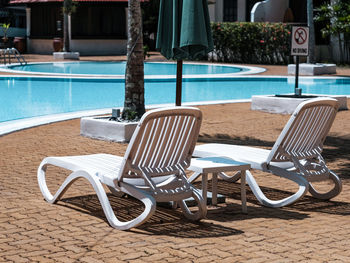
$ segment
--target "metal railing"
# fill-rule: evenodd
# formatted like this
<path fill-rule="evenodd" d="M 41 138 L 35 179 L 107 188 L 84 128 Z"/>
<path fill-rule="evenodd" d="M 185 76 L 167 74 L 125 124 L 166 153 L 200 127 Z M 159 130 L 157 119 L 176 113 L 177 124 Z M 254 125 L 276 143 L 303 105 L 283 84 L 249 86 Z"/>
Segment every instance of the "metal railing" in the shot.
<path fill-rule="evenodd" d="M 0 61 L 2 61 L 4 65 L 9 64 L 11 64 L 13 60 L 22 65 L 26 65 L 27 63 L 23 56 L 20 54 L 16 48 L 8 48 L 4 49 L 0 49 Z"/>

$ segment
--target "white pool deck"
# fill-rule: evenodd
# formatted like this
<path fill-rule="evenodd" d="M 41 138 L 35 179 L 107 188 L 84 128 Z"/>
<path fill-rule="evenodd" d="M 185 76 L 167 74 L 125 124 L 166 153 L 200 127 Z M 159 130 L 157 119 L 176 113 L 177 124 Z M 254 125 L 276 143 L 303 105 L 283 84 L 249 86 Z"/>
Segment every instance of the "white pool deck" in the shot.
<path fill-rule="evenodd" d="M 67 113 L 48 115 L 29 118 L 20 119 L 12 121 L 0 122 L 0 136 L 13 132 L 33 127 L 61 121 L 91 116 L 106 115 L 111 115 L 112 108 L 103 108 L 105 109 L 90 110 L 86 111 L 82 111 Z M 251 102 L 250 98 L 245 100 L 236 100 L 214 101 L 197 102 L 189 103 L 182 103 L 183 106 L 193 106 L 208 105 L 219 104 L 230 103 Z M 174 104 L 158 104 L 156 105 L 146 105 L 146 109 L 174 106 Z M 113 108 L 118 108 L 117 106 Z"/>

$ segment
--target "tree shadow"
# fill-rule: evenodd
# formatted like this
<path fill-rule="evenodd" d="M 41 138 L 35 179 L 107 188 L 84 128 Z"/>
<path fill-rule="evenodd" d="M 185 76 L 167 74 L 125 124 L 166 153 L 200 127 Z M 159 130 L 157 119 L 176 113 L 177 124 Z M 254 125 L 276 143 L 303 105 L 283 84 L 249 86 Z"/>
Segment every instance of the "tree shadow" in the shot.
<path fill-rule="evenodd" d="M 189 221 L 183 217 L 180 219 L 176 220 L 156 222 L 148 221 L 144 224 L 137 228 L 137 230 L 130 230 L 132 232 L 139 232 L 138 230 L 142 230 L 142 233 L 150 235 L 163 235 L 184 238 L 197 238 L 220 237 L 229 236 L 243 234 L 244 232 L 240 230 L 233 228 L 226 227 L 221 225 L 210 222 L 197 221 Z M 158 216 L 159 212 L 157 207 L 157 211 L 151 219 Z M 166 214 L 170 213 L 169 209 L 167 209 Z"/>
<path fill-rule="evenodd" d="M 198 140 L 198 142 L 205 143 L 219 143 L 237 145 L 242 145 L 258 147 L 272 147 L 274 144 L 274 142 L 265 141 L 251 137 L 247 136 L 242 137 L 238 136 L 233 137 L 227 134 L 217 134 L 213 135 L 205 134 L 200 134 Z"/>
<path fill-rule="evenodd" d="M 323 154 L 324 159 L 325 158 L 326 162 L 334 162 L 339 161 L 341 165 L 337 168 L 333 169 L 340 177 L 343 181 L 350 179 L 350 135 L 346 136 L 337 136 L 332 135 L 327 137 L 325 141 L 325 148 Z"/>
<path fill-rule="evenodd" d="M 157 206 L 155 214 L 142 225 L 129 230 L 131 232 L 135 232 L 154 235 L 165 235 L 186 238 L 197 238 L 218 237 L 236 235 L 244 233 L 243 231 L 227 227 L 212 223 L 202 222 L 194 222 L 189 220 L 184 217 L 179 209 L 175 210 Z M 63 203 L 59 202 L 58 204 L 104 220 L 108 224 L 107 220 L 98 199 L 96 195 L 87 195 L 61 199 Z M 118 197 L 112 194 L 108 194 L 109 201 L 119 220 L 122 221 L 127 221 L 133 219 L 142 213 L 144 208 L 143 204 L 140 201 L 129 196 Z"/>

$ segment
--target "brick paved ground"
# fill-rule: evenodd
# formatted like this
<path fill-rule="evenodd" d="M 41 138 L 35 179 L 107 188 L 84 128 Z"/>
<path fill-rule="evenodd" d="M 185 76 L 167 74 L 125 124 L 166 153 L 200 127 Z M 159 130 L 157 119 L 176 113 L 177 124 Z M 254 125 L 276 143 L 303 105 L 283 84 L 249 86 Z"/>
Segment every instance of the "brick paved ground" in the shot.
<path fill-rule="evenodd" d="M 43 157 L 53 155 L 70 155 L 103 152 L 122 155 L 126 148 L 126 144 L 112 143 L 85 138 L 79 135 L 79 120 L 72 120 L 38 127 L 13 133 L 0 137 L 0 262 L 7 262 L 190 262 L 350 262 L 350 135 L 350 111 L 341 111 L 338 115 L 326 144 L 325 157 L 330 167 L 340 175 L 344 183 L 343 192 L 332 201 L 320 201 L 308 196 L 292 206 L 279 209 L 266 208 L 259 205 L 252 194 L 248 191 L 248 215 L 241 214 L 239 184 L 219 182 L 219 192 L 228 196 L 227 203 L 215 208 L 210 208 L 207 218 L 198 223 L 194 223 L 185 219 L 180 212 L 160 207 L 153 217 L 144 225 L 129 231 L 119 231 L 110 227 L 106 221 L 92 188 L 83 180 L 77 181 L 56 205 L 45 203 L 39 190 L 36 178 L 36 170 Z M 253 145 L 267 147 L 271 146 L 287 120 L 288 116 L 249 111 L 249 103 L 201 107 L 205 117 L 201 132 L 200 142 L 215 141 Z M 289 182 L 266 174 L 255 172 L 258 182 L 264 186 L 270 197 L 280 198 L 296 189 Z M 120 219 L 126 219 L 141 211 L 140 203 L 130 198 L 119 198 L 111 196 L 111 202 Z M 49 186 L 56 189 L 64 179 L 65 171 L 49 168 L 48 173 Z M 320 187 L 327 188 L 328 184 L 322 183 Z M 244 120 L 238 116 L 245 116 Z"/>
<path fill-rule="evenodd" d="M 228 196 L 227 203 L 215 208 L 210 208 L 206 219 L 198 223 L 194 223 L 185 219 L 180 212 L 159 207 L 154 216 L 145 224 L 129 231 L 118 231 L 108 225 L 97 199 L 91 187 L 83 180 L 77 181 L 57 204 L 51 205 L 44 201 L 38 187 L 36 176 L 36 170 L 42 158 L 52 155 L 64 155 L 87 154 L 101 152 L 123 155 L 127 144 L 112 143 L 84 138 L 79 135 L 79 120 L 72 120 L 38 127 L 13 133 L 0 137 L 0 262 L 219 262 L 350 262 L 350 111 L 341 111 L 338 115 L 327 141 L 324 155 L 330 168 L 339 174 L 344 183 L 343 192 L 332 201 L 320 201 L 308 196 L 292 206 L 279 209 L 266 208 L 259 205 L 253 195 L 248 190 L 248 215 L 241 214 L 239 184 L 219 181 L 219 192 Z M 202 106 L 204 120 L 201 131 L 200 142 L 222 142 L 267 147 L 271 146 L 289 117 L 249 111 L 249 103 Z M 254 172 L 258 181 L 271 198 L 281 198 L 297 188 L 288 181 L 259 172 Z M 126 219 L 140 212 L 142 208 L 138 202 L 130 198 L 109 197 L 120 219 Z M 54 189 L 58 187 L 64 178 L 67 172 L 49 167 L 48 174 L 49 186 Z M 263 74 L 286 74 L 286 66 L 267 66 L 268 71 Z M 42 56 L 26 55 L 29 61 L 51 60 L 51 56 Z M 86 57 L 81 60 L 97 60 L 123 59 L 118 57 Z M 350 69 L 338 68 L 338 75 L 350 76 Z M 329 184 L 323 183 L 318 187 L 326 189 Z"/>

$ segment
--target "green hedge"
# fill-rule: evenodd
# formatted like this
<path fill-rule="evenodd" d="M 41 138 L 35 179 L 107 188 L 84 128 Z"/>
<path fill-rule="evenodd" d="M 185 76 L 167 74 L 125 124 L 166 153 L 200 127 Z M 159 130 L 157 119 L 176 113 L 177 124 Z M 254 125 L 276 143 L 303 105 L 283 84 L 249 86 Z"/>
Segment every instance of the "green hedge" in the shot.
<path fill-rule="evenodd" d="M 228 22 L 224 22 L 222 23 L 212 23 L 213 40 L 215 49 L 213 59 L 223 62 L 267 64 L 288 64 L 290 49 L 290 40 L 291 28 L 289 25 L 280 23 L 274 23 Z"/>

